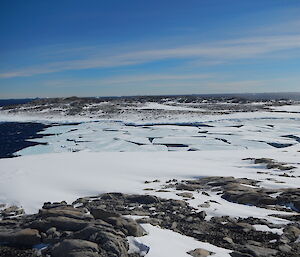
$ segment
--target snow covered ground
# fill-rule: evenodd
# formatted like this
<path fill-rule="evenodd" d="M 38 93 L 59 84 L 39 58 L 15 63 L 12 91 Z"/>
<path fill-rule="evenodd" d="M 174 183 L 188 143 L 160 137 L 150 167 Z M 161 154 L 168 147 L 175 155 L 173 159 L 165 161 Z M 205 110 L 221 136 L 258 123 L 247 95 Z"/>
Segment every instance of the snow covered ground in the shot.
<path fill-rule="evenodd" d="M 158 227 L 147 224 L 143 224 L 144 229 L 148 232 L 148 235 L 142 237 L 136 238 L 129 237 L 130 247 L 130 252 L 137 252 L 141 254 L 146 254 L 149 247 L 149 251 L 146 257 L 169 256 L 172 254 L 172 257 L 190 257 L 191 255 L 187 254 L 187 252 L 197 248 L 202 248 L 214 253 L 213 257 L 230 257 L 229 253 L 233 251 L 218 247 L 211 244 L 198 241 L 193 238 L 185 236 L 170 230 L 162 229 Z"/>
<path fill-rule="evenodd" d="M 82 196 L 96 195 L 105 192 L 145 193 L 145 187 L 144 181 L 158 179 L 162 181 L 175 178 L 184 179 L 206 176 L 225 176 L 244 177 L 261 180 L 262 186 L 270 188 L 287 187 L 298 187 L 300 183 L 300 178 L 284 177 L 278 177 L 283 172 L 275 171 L 270 174 L 257 174 L 256 172 L 261 166 L 257 167 L 248 161 L 243 161 L 242 158 L 255 157 L 271 157 L 279 161 L 285 161 L 299 167 L 293 174 L 300 176 L 299 146 L 294 146 L 288 151 L 280 149 L 262 150 L 238 150 L 186 152 L 99 152 L 55 153 L 49 154 L 25 156 L 0 160 L 0 171 L 1 175 L 0 186 L 0 202 L 21 205 L 30 213 L 37 211 L 44 201 L 59 201 L 64 200 L 71 202 Z M 171 193 L 158 193 L 162 197 L 178 197 Z M 270 177 L 277 180 L 265 180 Z M 275 182 L 280 181 L 284 183 Z"/>
<path fill-rule="evenodd" d="M 300 105 L 285 105 L 281 106 L 271 107 L 272 110 L 284 112 L 296 112 L 300 113 Z"/>
<path fill-rule="evenodd" d="M 267 188 L 297 188 L 300 184 L 300 114 L 294 111 L 290 112 L 270 112 L 266 111 L 233 113 L 225 115 L 178 116 L 174 118 L 165 118 L 153 120 L 134 117 L 118 120 L 106 120 L 82 117 L 40 117 L 0 114 L 0 121 L 40 121 L 48 123 L 59 122 L 60 126 L 53 126 L 42 132 L 54 134 L 34 141 L 49 143 L 45 145 L 39 145 L 21 150 L 17 153 L 20 157 L 8 159 L 0 159 L 0 203 L 22 206 L 29 213 L 35 213 L 45 201 L 73 201 L 80 197 L 97 195 L 104 192 L 145 193 L 167 198 L 183 199 L 170 189 L 169 192 L 145 191 L 145 180 L 160 180 L 153 187 L 158 190 L 168 179 L 189 179 L 208 176 L 232 176 L 238 178 L 248 178 L 261 181 L 259 186 Z M 199 247 L 215 252 L 217 256 L 227 256 L 230 251 L 197 241 L 188 237 L 150 225 L 144 225 L 149 235 L 133 240 L 131 246 L 136 242 L 151 246 L 151 250 L 146 256 L 165 257 L 165 251 L 159 246 L 166 245 L 166 251 L 170 248 L 174 249 L 174 256 L 187 256 L 186 251 Z M 201 210 L 200 204 L 208 200 L 219 202 L 205 209 L 208 219 L 213 216 L 253 217 L 264 218 L 273 223 L 279 224 L 287 221 L 268 215 L 284 213 L 285 212 L 238 204 L 226 201 L 217 194 L 204 196 L 194 192 L 195 199 L 188 200 L 190 205 Z M 281 176 L 286 172 L 274 169 L 266 171 L 265 165 L 258 165 L 244 158 L 263 158 L 269 158 L 294 166 L 292 176 Z M 151 104 L 149 108 L 163 108 L 160 104 Z M 66 122 L 80 122 L 80 124 L 61 124 Z M 258 226 L 256 230 L 266 230 L 266 227 Z M 274 233 L 283 233 L 278 228 Z M 279 110 L 291 110 L 291 107 L 285 108 Z M 180 107 L 167 107 L 171 109 Z M 160 243 L 165 239 L 165 244 Z"/>

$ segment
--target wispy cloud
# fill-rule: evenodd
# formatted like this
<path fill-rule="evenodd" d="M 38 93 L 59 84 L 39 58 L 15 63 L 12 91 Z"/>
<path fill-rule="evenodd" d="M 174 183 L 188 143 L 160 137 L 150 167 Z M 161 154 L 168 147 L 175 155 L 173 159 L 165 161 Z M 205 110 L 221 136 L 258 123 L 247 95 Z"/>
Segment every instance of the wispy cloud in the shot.
<path fill-rule="evenodd" d="M 255 79 L 251 80 L 241 79 L 237 80 L 234 76 L 222 73 L 204 73 L 202 74 L 176 74 L 178 75 L 170 74 L 143 74 L 132 76 L 127 75 L 110 77 L 99 79 L 73 79 L 51 80 L 46 81 L 42 84 L 45 86 L 72 87 L 83 86 L 89 87 L 116 86 L 118 89 L 121 86 L 127 86 L 128 84 L 142 87 L 146 85 L 155 85 L 155 84 L 163 86 L 193 85 L 204 86 L 208 89 L 237 89 L 259 87 L 282 84 L 295 83 L 295 81 L 299 81 L 299 76 L 294 76 L 275 78 Z"/>
<path fill-rule="evenodd" d="M 214 77 L 214 74 L 183 74 L 179 75 L 171 74 L 140 74 L 142 75 L 128 76 L 122 76 L 112 77 L 101 79 L 72 79 L 54 80 L 46 81 L 43 85 L 50 86 L 62 86 L 66 87 L 71 86 L 69 87 L 80 86 L 92 86 L 115 85 L 142 84 L 146 82 L 156 82 L 163 83 L 173 81 L 200 81 L 209 79 Z"/>
<path fill-rule="evenodd" d="M 294 77 L 274 78 L 256 79 L 248 80 L 242 78 L 238 79 L 234 76 L 224 76 L 224 74 L 216 74 L 180 74 L 176 75 L 168 74 L 146 74 L 135 76 L 124 76 L 110 77 L 103 79 L 79 79 L 57 80 L 47 81 L 36 85 L 42 96 L 44 89 L 50 88 L 55 91 L 69 92 L 70 88 L 72 92 L 78 88 L 84 88 L 85 96 L 96 95 L 100 95 L 104 96 L 117 95 L 115 96 L 138 94 L 164 94 L 215 93 L 250 93 L 265 92 L 284 91 L 287 85 L 290 91 L 297 91 L 299 76 Z"/>
<path fill-rule="evenodd" d="M 300 49 L 300 34 L 294 35 L 266 36 L 259 37 L 239 38 L 234 40 L 218 41 L 208 43 L 204 43 L 192 45 L 187 45 L 165 48 L 147 49 L 107 55 L 95 47 L 93 54 L 90 50 L 88 55 L 77 58 L 72 58 L 72 60 L 51 62 L 45 63 L 38 66 L 26 67 L 22 69 L 4 72 L 0 73 L 0 78 L 4 79 L 9 78 L 31 76 L 41 74 L 71 70 L 76 70 L 100 68 L 107 68 L 129 66 L 170 59 L 193 60 L 203 59 L 203 61 L 208 61 L 220 63 L 226 60 L 232 60 L 254 58 L 260 56 L 266 56 L 269 54 L 296 49 Z"/>

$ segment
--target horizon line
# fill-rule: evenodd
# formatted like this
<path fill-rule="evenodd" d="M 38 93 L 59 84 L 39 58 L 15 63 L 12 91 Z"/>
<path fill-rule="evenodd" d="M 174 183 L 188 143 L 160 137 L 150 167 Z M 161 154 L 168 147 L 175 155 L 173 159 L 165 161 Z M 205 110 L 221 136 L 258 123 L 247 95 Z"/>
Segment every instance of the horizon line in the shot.
<path fill-rule="evenodd" d="M 79 96 L 73 95 L 67 96 L 41 97 L 35 97 L 15 98 L 0 98 L 0 101 L 7 100 L 29 100 L 42 99 L 69 98 L 121 98 L 142 97 L 160 97 L 158 96 L 167 97 L 190 96 L 224 96 L 245 95 L 254 95 L 275 94 L 277 95 L 282 94 L 299 94 L 300 96 L 300 91 L 285 91 L 281 92 L 259 92 L 253 93 L 255 92 L 249 93 L 251 92 L 239 93 L 205 93 L 185 94 L 155 94 L 135 95 L 128 95 L 116 96 L 112 95 L 108 96 Z"/>

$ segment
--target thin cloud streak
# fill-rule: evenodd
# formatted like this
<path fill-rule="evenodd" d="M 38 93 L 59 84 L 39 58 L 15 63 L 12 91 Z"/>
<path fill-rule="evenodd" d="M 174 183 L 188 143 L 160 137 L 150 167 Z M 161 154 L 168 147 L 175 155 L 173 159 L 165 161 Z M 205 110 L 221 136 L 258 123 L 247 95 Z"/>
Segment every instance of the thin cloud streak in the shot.
<path fill-rule="evenodd" d="M 155 81 L 159 82 L 172 81 L 199 81 L 208 79 L 214 77 L 214 74 L 187 74 L 183 75 L 163 74 L 144 74 L 146 75 L 126 76 L 111 77 L 109 78 L 101 79 L 73 80 L 74 79 L 66 80 L 59 80 L 47 81 L 44 85 L 51 86 L 85 86 L 120 85 L 125 85 L 131 83 L 133 84 L 145 82 L 151 82 Z"/>
<path fill-rule="evenodd" d="M 259 86 L 263 86 L 268 85 L 274 83 L 285 83 L 299 80 L 299 77 L 277 78 L 273 78 L 257 80 L 235 80 L 231 77 L 227 75 L 223 74 L 211 73 L 206 74 L 187 74 L 183 75 L 163 74 L 149 74 L 133 76 L 125 76 L 111 77 L 103 79 L 84 79 L 80 80 L 76 79 L 58 80 L 51 80 L 44 83 L 45 86 L 93 86 L 114 85 L 119 86 L 126 85 L 130 83 L 135 84 L 140 83 L 141 87 L 147 83 L 158 82 L 158 84 L 165 85 L 185 85 L 182 83 L 191 83 L 194 85 L 200 85 L 199 82 L 203 85 L 210 87 L 216 88 L 223 87 L 223 89 L 227 87 L 238 88 L 242 86 L 247 87 Z M 225 77 L 227 79 L 218 79 Z"/>
<path fill-rule="evenodd" d="M 279 87 L 282 85 L 288 85 L 296 88 L 300 77 L 275 78 L 246 80 L 241 79 L 237 80 L 232 77 L 228 77 L 225 79 L 220 79 L 220 76 L 224 78 L 224 74 L 203 74 L 189 74 L 189 79 L 185 79 L 187 75 L 176 75 L 148 74 L 146 75 L 142 75 L 135 79 L 130 76 L 122 76 L 115 78 L 109 78 L 101 80 L 73 80 L 51 81 L 42 84 L 43 87 L 62 87 L 64 90 L 67 86 L 74 90 L 76 87 L 85 88 L 85 92 L 94 92 L 95 95 L 107 96 L 114 95 L 119 96 L 126 95 L 122 89 L 122 87 L 126 87 L 129 85 L 134 88 L 134 91 L 128 91 L 136 94 L 157 94 L 159 88 L 159 94 L 198 94 L 221 93 L 243 93 L 274 92 L 269 89 Z M 128 96 L 133 94 L 126 91 Z M 98 94 L 94 91 L 99 89 Z M 147 78 L 151 76 L 153 80 Z"/>
<path fill-rule="evenodd" d="M 100 56 L 96 49 L 94 54 L 78 59 L 46 63 L 38 66 L 25 68 L 20 70 L 0 73 L 0 78 L 5 79 L 10 78 L 32 76 L 42 74 L 72 70 L 78 70 L 100 68 L 109 68 L 135 65 L 164 60 L 173 59 L 194 60 L 205 59 L 203 61 L 212 60 L 217 63 L 227 60 L 234 60 L 252 58 L 264 55 L 267 57 L 268 54 L 296 49 L 300 49 L 300 35 L 295 35 L 267 36 L 261 37 L 241 38 L 239 39 L 207 43 L 169 48 L 145 50 L 141 51 L 134 51 L 116 55 L 106 56 Z"/>

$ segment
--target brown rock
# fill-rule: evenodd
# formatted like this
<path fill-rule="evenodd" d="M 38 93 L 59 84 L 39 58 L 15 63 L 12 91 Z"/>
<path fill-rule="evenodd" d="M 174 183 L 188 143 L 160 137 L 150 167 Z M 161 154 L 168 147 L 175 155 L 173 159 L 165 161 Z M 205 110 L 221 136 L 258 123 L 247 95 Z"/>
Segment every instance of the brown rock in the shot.
<path fill-rule="evenodd" d="M 187 252 L 190 255 L 194 257 L 206 257 L 211 255 L 214 254 L 214 253 L 201 248 L 197 248 L 197 249 Z"/>

